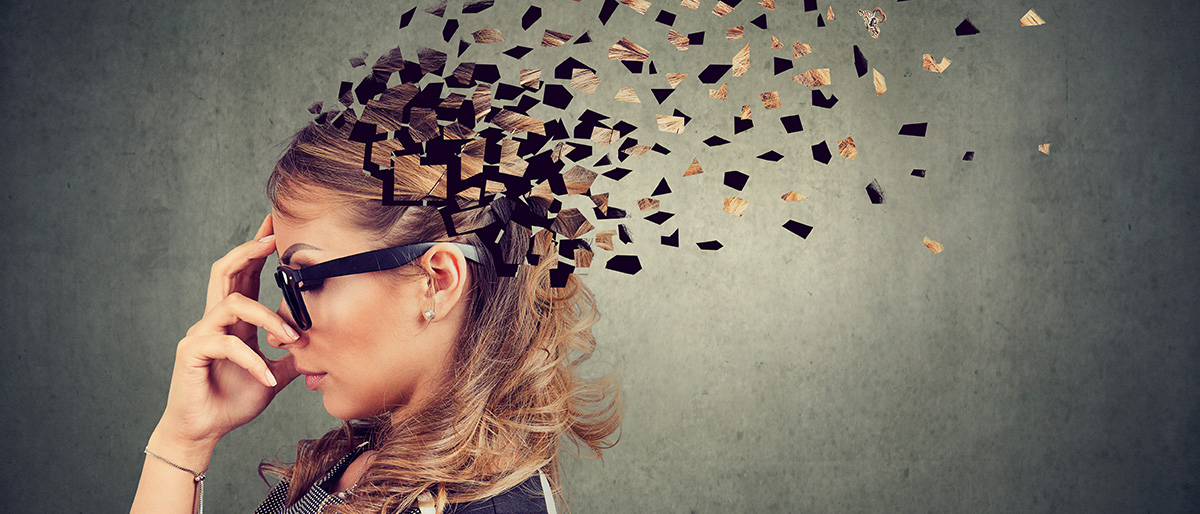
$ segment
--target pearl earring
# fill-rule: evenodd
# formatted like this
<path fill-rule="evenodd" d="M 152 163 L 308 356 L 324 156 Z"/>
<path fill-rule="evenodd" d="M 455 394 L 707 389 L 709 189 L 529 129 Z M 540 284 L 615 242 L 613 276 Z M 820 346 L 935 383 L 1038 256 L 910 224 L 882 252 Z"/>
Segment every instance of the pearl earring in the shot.
<path fill-rule="evenodd" d="M 431 320 L 435 317 L 435 312 L 431 309 L 426 309 L 423 314 L 426 320 Z"/>

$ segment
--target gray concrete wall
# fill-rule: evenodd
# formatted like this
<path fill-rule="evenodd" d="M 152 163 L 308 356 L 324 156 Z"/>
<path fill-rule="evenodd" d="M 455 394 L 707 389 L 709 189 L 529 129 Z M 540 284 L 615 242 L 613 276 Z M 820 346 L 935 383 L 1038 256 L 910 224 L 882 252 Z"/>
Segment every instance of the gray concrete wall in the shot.
<path fill-rule="evenodd" d="M 634 243 L 619 250 L 640 255 L 645 270 L 632 277 L 598 269 L 588 276 L 605 316 L 595 329 L 607 363 L 618 363 L 627 400 L 622 440 L 604 459 L 570 466 L 573 512 L 1197 512 L 1200 458 L 1197 232 L 1197 45 L 1187 1 L 886 2 L 882 37 L 871 41 L 854 10 L 877 6 L 830 1 L 838 17 L 821 30 L 799 0 L 779 0 L 764 32 L 748 23 L 765 9 L 747 0 L 725 18 L 662 0 L 645 17 L 620 5 L 607 26 L 597 23 L 600 2 L 543 2 L 544 18 L 526 33 L 515 22 L 527 4 L 502 0 L 485 14 L 461 17 L 460 36 L 489 25 L 507 37 L 500 47 L 473 46 L 464 57 L 511 67 L 550 67 L 569 54 L 595 66 L 603 84 L 594 95 L 578 94 L 569 117 L 591 108 L 642 127 L 633 137 L 666 145 L 673 153 L 632 159 L 636 171 L 620 183 L 598 178 L 596 189 L 629 206 L 666 177 L 674 192 L 661 198 L 663 210 L 678 214 L 662 226 L 631 219 Z M 202 311 L 208 265 L 249 235 L 269 208 L 262 187 L 282 141 L 311 118 L 305 110 L 313 100 L 333 101 L 338 81 L 361 77 L 346 59 L 365 50 L 370 62 L 392 46 L 438 42 L 442 21 L 417 10 L 412 29 L 395 30 L 410 2 L 50 1 L 0 4 L 0 85 L 2 138 L 0 416 L 4 502 L 26 512 L 123 512 L 133 496 L 147 438 L 165 402 L 174 345 Z M 248 512 L 267 491 L 254 466 L 284 445 L 334 426 L 315 395 L 294 385 L 261 416 L 222 441 L 209 472 L 206 502 L 213 512 Z M 649 48 L 659 71 L 694 73 L 659 107 L 649 89 L 668 87 L 662 76 L 634 76 L 604 56 L 607 47 L 624 35 Z M 726 62 L 746 43 L 752 43 L 751 72 L 730 82 L 730 100 L 714 101 L 694 75 L 707 63 Z M 839 102 L 831 111 L 811 106 L 807 89 L 786 77 L 818 66 L 831 68 Z M 815 52 L 778 77 L 771 70 L 770 36 L 813 44 Z M 676 13 L 679 32 L 708 31 L 706 44 L 678 53 L 652 18 L 661 8 Z M 859 144 L 858 159 L 815 163 L 808 147 L 850 136 Z M 851 49 L 857 43 L 890 89 L 877 98 L 868 78 L 854 78 Z M 543 50 L 537 43 L 544 28 L 593 36 L 593 44 Z M 694 118 L 683 137 L 657 131 L 653 116 L 678 108 Z M 753 104 L 754 130 L 734 136 L 731 125 L 742 104 Z M 741 194 L 721 185 L 721 173 L 736 168 L 752 177 Z M 923 52 L 954 61 L 941 76 L 919 69 Z M 723 198 L 735 194 L 751 202 L 741 218 L 721 211 Z M 924 139 L 897 136 L 900 124 L 929 121 Z M 885 204 L 871 205 L 863 188 L 876 178 L 887 193 Z M 641 106 L 611 101 L 623 84 L 637 87 Z M 785 135 L 777 118 L 799 113 L 806 130 Z M 764 91 L 779 91 L 783 108 L 766 112 L 756 99 Z M 790 218 L 815 227 L 806 240 L 780 228 Z M 1016 21 L 1031 7 L 1049 23 L 1022 29 Z M 516 44 L 535 47 L 520 63 L 498 53 Z M 983 32 L 961 38 L 952 31 L 966 17 Z M 699 140 L 718 133 L 734 144 L 709 150 Z M 706 173 L 684 179 L 682 171 L 698 155 Z M 746 25 L 745 40 L 725 41 L 724 28 Z M 777 164 L 753 158 L 772 148 L 786 156 Z M 920 244 L 926 236 L 946 245 L 937 256 Z M 695 243 L 715 238 L 725 247 L 703 252 Z M 791 189 L 809 198 L 791 204 L 778 198 Z M 678 227 L 680 248 L 658 244 Z"/>

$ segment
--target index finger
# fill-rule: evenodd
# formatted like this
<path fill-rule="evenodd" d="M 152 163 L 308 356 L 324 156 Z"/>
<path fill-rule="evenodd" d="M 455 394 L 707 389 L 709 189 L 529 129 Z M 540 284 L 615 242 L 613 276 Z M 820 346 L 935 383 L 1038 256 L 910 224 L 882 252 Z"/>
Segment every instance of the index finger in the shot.
<path fill-rule="evenodd" d="M 250 259 L 245 270 L 238 274 L 235 283 L 231 292 L 238 292 L 252 299 L 258 300 L 260 288 L 260 278 L 261 272 L 267 258 L 271 254 L 268 254 L 260 258 Z M 273 234 L 273 216 L 268 214 L 255 236 L 254 240 L 261 240 L 262 238 Z"/>
<path fill-rule="evenodd" d="M 205 313 L 209 312 L 215 305 L 234 292 L 240 292 L 251 285 L 255 285 L 253 295 L 245 295 L 257 300 L 258 275 L 266 258 L 276 250 L 273 240 L 263 241 L 259 238 L 242 244 L 231 250 L 212 265 L 206 299 Z M 259 233 L 271 228 L 269 216 L 264 221 Z M 244 275 L 254 275 L 253 282 L 248 282 Z"/>

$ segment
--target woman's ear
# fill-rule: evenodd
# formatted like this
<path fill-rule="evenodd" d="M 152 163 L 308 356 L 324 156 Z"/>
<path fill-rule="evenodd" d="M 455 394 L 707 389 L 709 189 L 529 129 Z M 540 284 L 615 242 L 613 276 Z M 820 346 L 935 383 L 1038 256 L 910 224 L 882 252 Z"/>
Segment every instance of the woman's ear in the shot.
<path fill-rule="evenodd" d="M 432 296 L 434 317 L 427 321 L 438 321 L 444 318 L 462 299 L 468 285 L 468 268 L 467 261 L 461 250 L 455 244 L 441 243 L 435 245 L 423 255 L 420 262 L 429 277 L 431 290 L 426 292 Z"/>

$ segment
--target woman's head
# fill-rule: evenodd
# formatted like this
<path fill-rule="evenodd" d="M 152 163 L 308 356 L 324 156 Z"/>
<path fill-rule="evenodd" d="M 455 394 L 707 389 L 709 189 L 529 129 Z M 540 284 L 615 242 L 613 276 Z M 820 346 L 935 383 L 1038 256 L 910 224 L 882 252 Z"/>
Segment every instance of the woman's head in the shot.
<path fill-rule="evenodd" d="M 557 260 L 552 244 L 534 251 L 547 256 L 536 265 L 522 265 L 512 278 L 496 273 L 492 255 L 475 234 L 448 236 L 442 216 L 432 207 L 382 205 L 383 183 L 362 171 L 364 144 L 347 140 L 352 122 L 342 126 L 310 125 L 295 135 L 269 179 L 268 188 L 274 209 L 277 246 L 294 269 L 366 251 L 428 241 L 462 242 L 477 248 L 482 264 L 467 261 L 456 245 L 438 245 L 409 264 L 393 270 L 327 279 L 319 291 L 304 292 L 313 326 L 289 345 L 302 372 L 328 374 L 309 380 L 320 390 L 329 413 L 346 420 L 375 417 L 301 446 L 295 466 L 276 470 L 304 488 L 351 443 L 369 437 L 381 453 L 355 490 L 358 504 L 382 507 L 408 504 L 421 492 L 432 489 L 442 501 L 463 501 L 497 494 L 543 468 L 557 485 L 557 454 L 562 436 L 598 453 L 620 422 L 617 390 L 609 377 L 591 382 L 578 378 L 576 367 L 595 350 L 589 327 L 597 317 L 590 291 L 572 274 L 563 288 L 550 287 L 549 275 Z M 383 167 L 393 167 L 396 199 L 443 198 L 446 192 L 443 166 L 421 166 L 417 157 L 403 156 Z M 529 228 L 508 221 L 497 244 L 506 263 L 524 262 L 532 238 Z M 480 208 L 456 214 L 455 227 L 482 227 L 502 218 L 492 208 Z M 483 145 L 466 144 L 462 163 L 465 176 L 479 169 Z M 480 196 L 477 188 L 459 193 L 460 206 Z M 391 154 L 385 142 L 377 144 L 372 156 Z M 433 320 L 425 320 L 425 310 L 434 310 Z M 289 319 L 285 304 L 279 313 Z M 535 213 L 545 204 L 534 202 Z"/>

